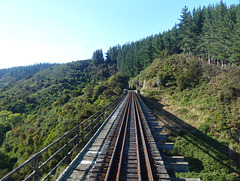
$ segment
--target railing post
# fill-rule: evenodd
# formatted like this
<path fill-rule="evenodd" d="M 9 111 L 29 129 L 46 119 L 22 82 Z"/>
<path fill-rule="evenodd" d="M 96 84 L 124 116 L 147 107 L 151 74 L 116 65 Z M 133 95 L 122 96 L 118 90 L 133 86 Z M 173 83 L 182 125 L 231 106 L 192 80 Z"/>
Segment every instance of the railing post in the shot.
<path fill-rule="evenodd" d="M 93 123 L 93 118 L 91 118 L 91 133 L 92 137 L 94 133 L 93 126 L 94 128 Z"/>
<path fill-rule="evenodd" d="M 79 145 L 80 139 L 80 126 L 78 124 L 77 131 L 77 136 L 78 134 L 76 141 L 76 145 L 77 143 L 79 148 L 80 147 L 80 143 Z"/>
<path fill-rule="evenodd" d="M 68 134 L 66 134 L 65 137 L 65 147 L 66 145 L 65 150 L 65 154 L 66 158 L 65 161 L 65 165 L 67 168 L 69 161 L 68 148 Z"/>
<path fill-rule="evenodd" d="M 38 171 L 39 163 L 39 155 L 37 154 L 35 154 L 33 161 L 33 171 L 35 171 L 33 178 L 33 181 L 39 181 L 39 169 Z"/>
<path fill-rule="evenodd" d="M 105 109 L 102 115 L 102 118 L 103 122 L 104 122 L 106 110 Z"/>
<path fill-rule="evenodd" d="M 83 134 L 83 124 L 81 122 L 81 146 L 83 149 L 83 137 L 84 139 Z"/>

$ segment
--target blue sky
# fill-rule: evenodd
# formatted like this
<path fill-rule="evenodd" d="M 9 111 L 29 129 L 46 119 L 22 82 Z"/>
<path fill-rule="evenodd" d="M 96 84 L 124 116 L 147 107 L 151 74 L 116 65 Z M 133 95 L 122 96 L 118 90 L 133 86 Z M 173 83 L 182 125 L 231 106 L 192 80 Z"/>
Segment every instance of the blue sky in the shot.
<path fill-rule="evenodd" d="M 93 51 L 102 48 L 104 52 L 111 46 L 138 40 L 154 34 L 165 31 L 172 28 L 179 20 L 182 8 L 186 5 L 191 11 L 194 7 L 205 6 L 212 4 L 217 4 L 221 0 L 167 0 L 96 0 L 0 0 L 0 68 L 6 68 L 15 66 L 28 65 L 43 62 L 62 63 L 91 58 Z M 229 7 L 232 4 L 238 4 L 239 0 L 229 0 L 225 1 Z"/>

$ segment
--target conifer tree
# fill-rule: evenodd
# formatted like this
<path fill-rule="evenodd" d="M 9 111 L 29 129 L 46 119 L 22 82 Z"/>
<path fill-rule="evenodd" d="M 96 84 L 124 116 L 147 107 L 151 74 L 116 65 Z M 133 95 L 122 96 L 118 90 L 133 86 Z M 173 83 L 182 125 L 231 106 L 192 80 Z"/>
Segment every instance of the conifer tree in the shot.
<path fill-rule="evenodd" d="M 102 49 L 99 49 L 93 52 L 92 60 L 94 65 L 98 65 L 104 63 L 104 59 Z"/>
<path fill-rule="evenodd" d="M 162 38 L 162 34 L 160 33 L 154 37 L 153 41 L 153 45 L 154 49 L 153 56 L 155 58 L 160 57 L 162 52 L 164 48 L 163 40 Z"/>
<path fill-rule="evenodd" d="M 200 7 L 196 10 L 195 8 L 192 13 L 193 14 L 192 17 L 193 15 L 192 22 L 192 30 L 194 35 L 193 40 L 193 45 L 192 50 L 195 54 L 199 53 L 197 51 L 197 47 L 201 39 L 203 24 L 204 21 L 203 12 Z"/>
<path fill-rule="evenodd" d="M 229 59 L 231 63 L 235 64 L 236 65 L 240 65 L 240 5 L 239 5 L 235 8 L 236 16 L 236 23 L 234 24 L 234 28 L 232 32 L 230 42 L 231 42 L 231 46 L 229 47 L 229 51 L 228 51 L 230 55 Z"/>
<path fill-rule="evenodd" d="M 180 43 L 182 39 L 181 40 L 180 32 L 178 30 L 177 25 L 175 25 L 170 32 L 171 46 L 170 45 L 171 49 L 171 54 L 174 54 L 181 53 L 181 49 L 180 48 L 181 44 Z"/>
<path fill-rule="evenodd" d="M 212 26 L 213 22 L 212 21 L 212 15 L 214 8 L 214 6 L 210 6 L 210 4 L 206 9 L 204 6 L 203 11 L 203 16 L 204 20 L 203 24 L 201 37 L 202 37 L 199 42 L 197 46 L 197 51 L 198 51 L 200 56 L 208 59 L 208 63 L 212 62 L 211 61 L 211 46 L 212 42 L 211 38 Z"/>
<path fill-rule="evenodd" d="M 157 35 L 148 37 L 144 39 L 134 42 L 125 44 L 116 48 L 110 48 L 107 54 L 107 62 L 116 61 L 117 59 L 117 65 L 118 69 L 130 76 L 136 76 L 139 72 L 152 63 L 153 59 L 166 57 L 166 56 L 183 52 L 190 54 L 188 55 L 194 54 L 202 59 L 208 59 L 208 62 L 226 62 L 230 61 L 235 64 L 240 64 L 239 61 L 240 56 L 239 52 L 240 46 L 240 13 L 239 6 L 232 5 L 229 9 L 223 1 L 220 1 L 220 3 L 216 5 L 210 5 L 206 7 L 194 9 L 191 13 L 186 6 L 182 9 L 179 24 L 174 26 L 171 30 L 165 31 Z"/>
<path fill-rule="evenodd" d="M 181 32 L 182 38 L 182 46 L 181 46 L 183 51 L 189 53 L 189 55 L 191 55 L 191 51 L 194 43 L 193 32 L 193 28 L 192 17 L 191 13 L 186 6 L 182 9 L 182 13 L 179 26 Z"/>
<path fill-rule="evenodd" d="M 107 63 L 116 63 L 117 62 L 117 58 L 120 47 L 120 45 L 116 45 L 118 46 L 110 47 L 111 48 L 107 51 L 106 55 L 106 59 Z"/>

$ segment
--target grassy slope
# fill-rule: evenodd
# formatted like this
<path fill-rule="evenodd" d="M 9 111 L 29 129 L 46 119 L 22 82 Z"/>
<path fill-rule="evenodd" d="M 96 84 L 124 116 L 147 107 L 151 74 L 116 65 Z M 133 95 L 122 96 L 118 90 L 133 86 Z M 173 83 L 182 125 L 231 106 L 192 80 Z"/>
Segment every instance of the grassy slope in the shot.
<path fill-rule="evenodd" d="M 176 174 L 181 177 L 197 177 L 203 180 L 237 180 L 235 175 L 239 176 L 239 170 L 236 165 L 240 163 L 240 149 L 239 142 L 240 118 L 239 120 L 240 112 L 240 71 L 239 67 L 230 69 L 226 68 L 222 69 L 215 66 L 207 65 L 193 58 L 189 58 L 184 55 L 176 55 L 162 60 L 155 60 L 152 65 L 139 74 L 140 75 L 130 81 L 130 86 L 142 87 L 142 91 L 145 96 L 149 106 L 153 109 L 158 116 L 165 124 L 172 136 L 170 137 L 175 143 L 175 149 L 170 153 L 184 155 L 186 159 L 190 164 L 189 169 L 189 173 Z M 199 73 L 194 76 L 194 71 Z"/>

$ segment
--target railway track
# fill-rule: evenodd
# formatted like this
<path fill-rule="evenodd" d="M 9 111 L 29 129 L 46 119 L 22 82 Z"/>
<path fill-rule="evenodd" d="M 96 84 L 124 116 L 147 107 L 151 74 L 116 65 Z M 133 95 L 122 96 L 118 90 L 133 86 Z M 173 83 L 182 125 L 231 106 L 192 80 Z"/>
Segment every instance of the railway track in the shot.
<path fill-rule="evenodd" d="M 139 97 L 134 92 L 130 92 L 127 99 L 126 103 L 118 119 L 114 124 L 111 130 L 109 135 L 105 146 L 92 171 L 90 178 L 93 180 L 102 180 L 106 181 L 119 180 L 142 180 L 146 181 L 159 180 L 162 178 L 161 174 L 163 174 L 164 178 L 168 178 L 165 168 L 161 161 L 161 157 L 151 133 L 139 102 Z"/>

